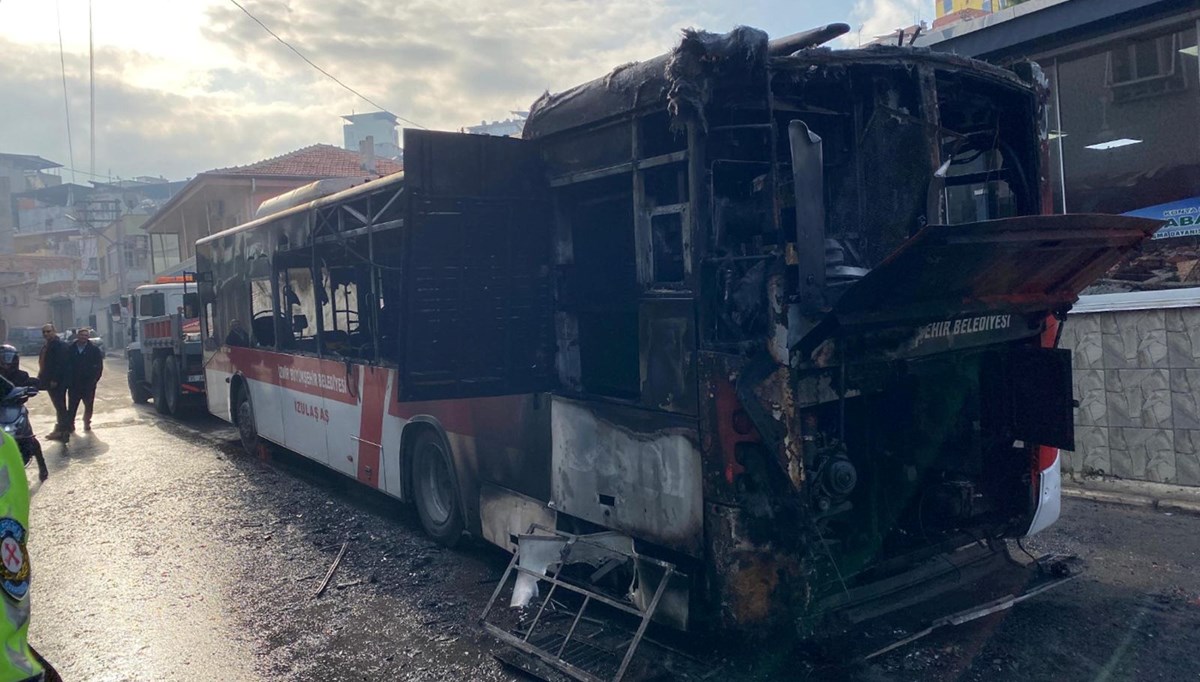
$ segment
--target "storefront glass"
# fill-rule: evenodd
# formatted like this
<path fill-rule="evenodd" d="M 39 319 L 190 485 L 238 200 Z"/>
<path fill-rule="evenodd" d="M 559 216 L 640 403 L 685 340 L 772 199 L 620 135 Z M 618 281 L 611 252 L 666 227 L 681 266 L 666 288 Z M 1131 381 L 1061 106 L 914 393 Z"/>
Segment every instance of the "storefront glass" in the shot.
<path fill-rule="evenodd" d="M 1057 209 L 1075 213 L 1133 214 L 1169 220 L 1170 224 L 1140 256 L 1099 283 L 1101 290 L 1149 289 L 1200 283 L 1200 238 L 1193 236 L 1200 231 L 1200 78 L 1196 25 L 1190 24 L 1115 39 L 1085 53 L 1057 58 L 1048 70 L 1054 77 L 1056 111 L 1052 111 L 1051 128 L 1061 123 L 1051 150 L 1056 164 L 1061 150 L 1062 194 L 1056 195 Z M 1194 223 L 1197 230 L 1183 229 Z"/>

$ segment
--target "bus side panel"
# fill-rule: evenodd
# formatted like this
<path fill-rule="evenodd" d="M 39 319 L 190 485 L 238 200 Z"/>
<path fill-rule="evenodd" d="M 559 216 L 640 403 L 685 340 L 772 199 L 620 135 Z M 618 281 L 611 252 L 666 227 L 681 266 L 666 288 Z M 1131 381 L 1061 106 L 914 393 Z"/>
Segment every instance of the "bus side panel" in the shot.
<path fill-rule="evenodd" d="M 322 361 L 316 358 L 238 347 L 229 349 L 234 371 L 243 376 L 250 390 L 257 430 L 262 437 L 324 464 L 329 464 L 325 433 L 329 418 L 325 398 L 332 393 L 345 401 L 351 395 L 341 363 L 326 363 L 337 368 L 335 373 L 322 370 Z"/>
<path fill-rule="evenodd" d="M 349 366 L 337 361 L 323 360 L 321 366 L 323 374 L 331 377 L 344 376 L 350 393 L 344 394 L 326 392 L 324 396 L 326 413 L 322 415 L 322 421 L 327 420 L 325 433 L 330 467 L 372 487 L 381 487 L 383 433 L 388 389 L 393 371 L 383 367 L 355 364 Z"/>
<path fill-rule="evenodd" d="M 402 500 L 407 500 L 408 496 L 405 487 L 404 457 L 401 449 L 406 445 L 403 441 L 403 432 L 409 420 L 398 415 L 396 411 L 396 400 L 398 373 L 394 368 L 389 368 L 387 372 L 389 377 L 388 392 L 386 399 L 387 408 L 382 419 L 380 435 L 380 463 L 379 486 L 384 492 Z"/>
<path fill-rule="evenodd" d="M 245 379 L 248 387 L 254 412 L 256 429 L 260 436 L 274 443 L 285 445 L 285 429 L 281 417 L 280 404 L 281 400 L 280 389 L 275 384 L 265 377 L 255 374 L 246 374 Z"/>
<path fill-rule="evenodd" d="M 650 410 L 590 402 L 581 402 L 555 396 L 551 407 L 553 448 L 552 489 L 554 509 L 671 549 L 698 556 L 703 554 L 704 518 L 701 451 L 696 420 Z"/>
<path fill-rule="evenodd" d="M 233 423 L 233 415 L 231 409 L 231 382 L 234 375 L 232 365 L 227 352 L 223 348 L 214 352 L 207 357 L 204 368 L 207 405 L 210 413 L 228 422 Z"/>
<path fill-rule="evenodd" d="M 289 449 L 326 465 L 331 465 L 326 434 L 331 422 L 328 406 L 332 394 L 340 401 L 353 401 L 347 369 L 339 363 L 328 363 L 315 357 L 272 353 L 277 364 L 273 368 L 274 380 L 278 385 L 278 408 L 282 415 L 283 444 Z"/>
<path fill-rule="evenodd" d="M 326 463 L 337 472 L 350 477 L 356 477 L 358 461 L 358 439 L 362 426 L 364 406 L 362 402 L 362 373 L 359 366 L 321 360 L 320 372 L 327 377 L 342 376 L 346 382 L 347 393 L 336 397 L 326 395 L 305 397 L 314 407 L 293 406 L 290 412 L 285 405 L 287 418 L 322 426 L 322 433 L 318 436 L 326 451 Z M 321 401 L 320 411 L 315 408 L 317 400 Z"/>

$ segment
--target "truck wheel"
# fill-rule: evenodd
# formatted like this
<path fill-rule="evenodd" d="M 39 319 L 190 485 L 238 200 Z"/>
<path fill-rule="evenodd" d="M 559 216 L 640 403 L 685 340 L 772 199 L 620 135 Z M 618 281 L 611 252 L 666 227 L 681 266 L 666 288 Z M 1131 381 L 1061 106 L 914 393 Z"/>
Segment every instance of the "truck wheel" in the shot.
<path fill-rule="evenodd" d="M 427 533 L 439 543 L 449 547 L 455 546 L 461 537 L 464 525 L 452 462 L 440 438 L 432 431 L 424 430 L 417 437 L 412 450 L 412 466 L 414 501 L 422 524 Z"/>
<path fill-rule="evenodd" d="M 244 388 L 238 392 L 238 401 L 235 408 L 236 420 L 241 444 L 248 454 L 258 455 L 263 443 L 261 439 L 257 433 L 253 409 L 248 390 Z"/>
<path fill-rule="evenodd" d="M 178 359 L 173 356 L 165 360 L 163 380 L 164 401 L 166 406 L 166 413 L 174 417 L 178 417 L 180 413 L 180 393 L 181 389 L 180 374 Z"/>
<path fill-rule="evenodd" d="M 165 364 L 164 359 L 160 357 L 153 360 L 150 384 L 156 411 L 160 414 L 166 415 L 168 412 L 166 401 L 164 384 Z"/>
<path fill-rule="evenodd" d="M 131 370 L 127 375 L 130 393 L 132 400 L 135 404 L 144 404 L 149 401 L 152 396 L 143 383 L 136 378 Z"/>

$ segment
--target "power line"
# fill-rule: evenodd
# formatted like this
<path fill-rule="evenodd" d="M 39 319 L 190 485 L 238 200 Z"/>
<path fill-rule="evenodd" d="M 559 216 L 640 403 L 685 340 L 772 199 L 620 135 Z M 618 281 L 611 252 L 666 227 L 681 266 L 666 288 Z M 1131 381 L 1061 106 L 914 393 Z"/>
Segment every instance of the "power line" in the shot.
<path fill-rule="evenodd" d="M 64 99 L 64 106 L 66 114 L 66 126 L 68 141 L 70 163 L 72 168 L 75 166 L 73 152 L 73 143 L 71 131 L 69 103 L 65 70 L 65 58 L 63 44 L 61 25 L 61 14 L 58 0 L 55 1 L 58 30 L 58 37 L 60 49 L 60 62 L 61 68 Z M 76 180 L 72 169 L 72 181 Z"/>
<path fill-rule="evenodd" d="M 76 173 L 96 178 L 102 178 L 108 180 L 113 180 L 115 176 L 108 174 L 99 174 L 67 166 L 62 166 L 61 169 L 71 171 L 73 175 Z"/>
<path fill-rule="evenodd" d="M 387 108 L 380 105 L 343 82 L 316 64 L 273 31 L 236 0 L 229 1 L 274 38 L 315 69 L 348 91 L 380 110 L 391 113 Z M 398 119 L 422 129 L 427 129 L 426 127 L 409 119 L 393 114 Z"/>

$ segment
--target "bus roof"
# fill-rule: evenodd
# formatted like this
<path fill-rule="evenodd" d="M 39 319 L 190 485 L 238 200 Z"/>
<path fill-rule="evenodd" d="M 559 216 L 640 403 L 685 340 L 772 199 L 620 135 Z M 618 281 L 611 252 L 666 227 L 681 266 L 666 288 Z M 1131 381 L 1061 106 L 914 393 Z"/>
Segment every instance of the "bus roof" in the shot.
<path fill-rule="evenodd" d="M 685 30 L 682 42 L 669 53 L 646 60 L 618 66 L 605 76 L 555 94 L 546 93 L 534 103 L 523 129 L 523 139 L 537 139 L 579 127 L 593 125 L 648 109 L 666 109 L 668 104 L 691 106 L 689 93 L 703 91 L 699 84 L 684 82 L 698 78 L 730 81 L 766 69 L 793 71 L 828 65 L 913 65 L 924 62 L 936 68 L 970 72 L 992 81 L 1019 88 L 1031 87 L 1007 69 L 958 55 L 921 48 L 877 45 L 853 49 L 833 49 L 815 46 L 790 53 L 785 38 L 769 42 L 764 32 L 748 27 L 739 27 L 724 35 Z"/>
<path fill-rule="evenodd" d="M 198 240 L 196 244 L 203 244 L 285 218 L 318 208 L 343 202 L 359 196 L 374 192 L 389 186 L 402 183 L 404 179 L 404 172 L 399 172 L 376 179 L 348 189 L 288 208 L 279 212 L 263 216 Z"/>

